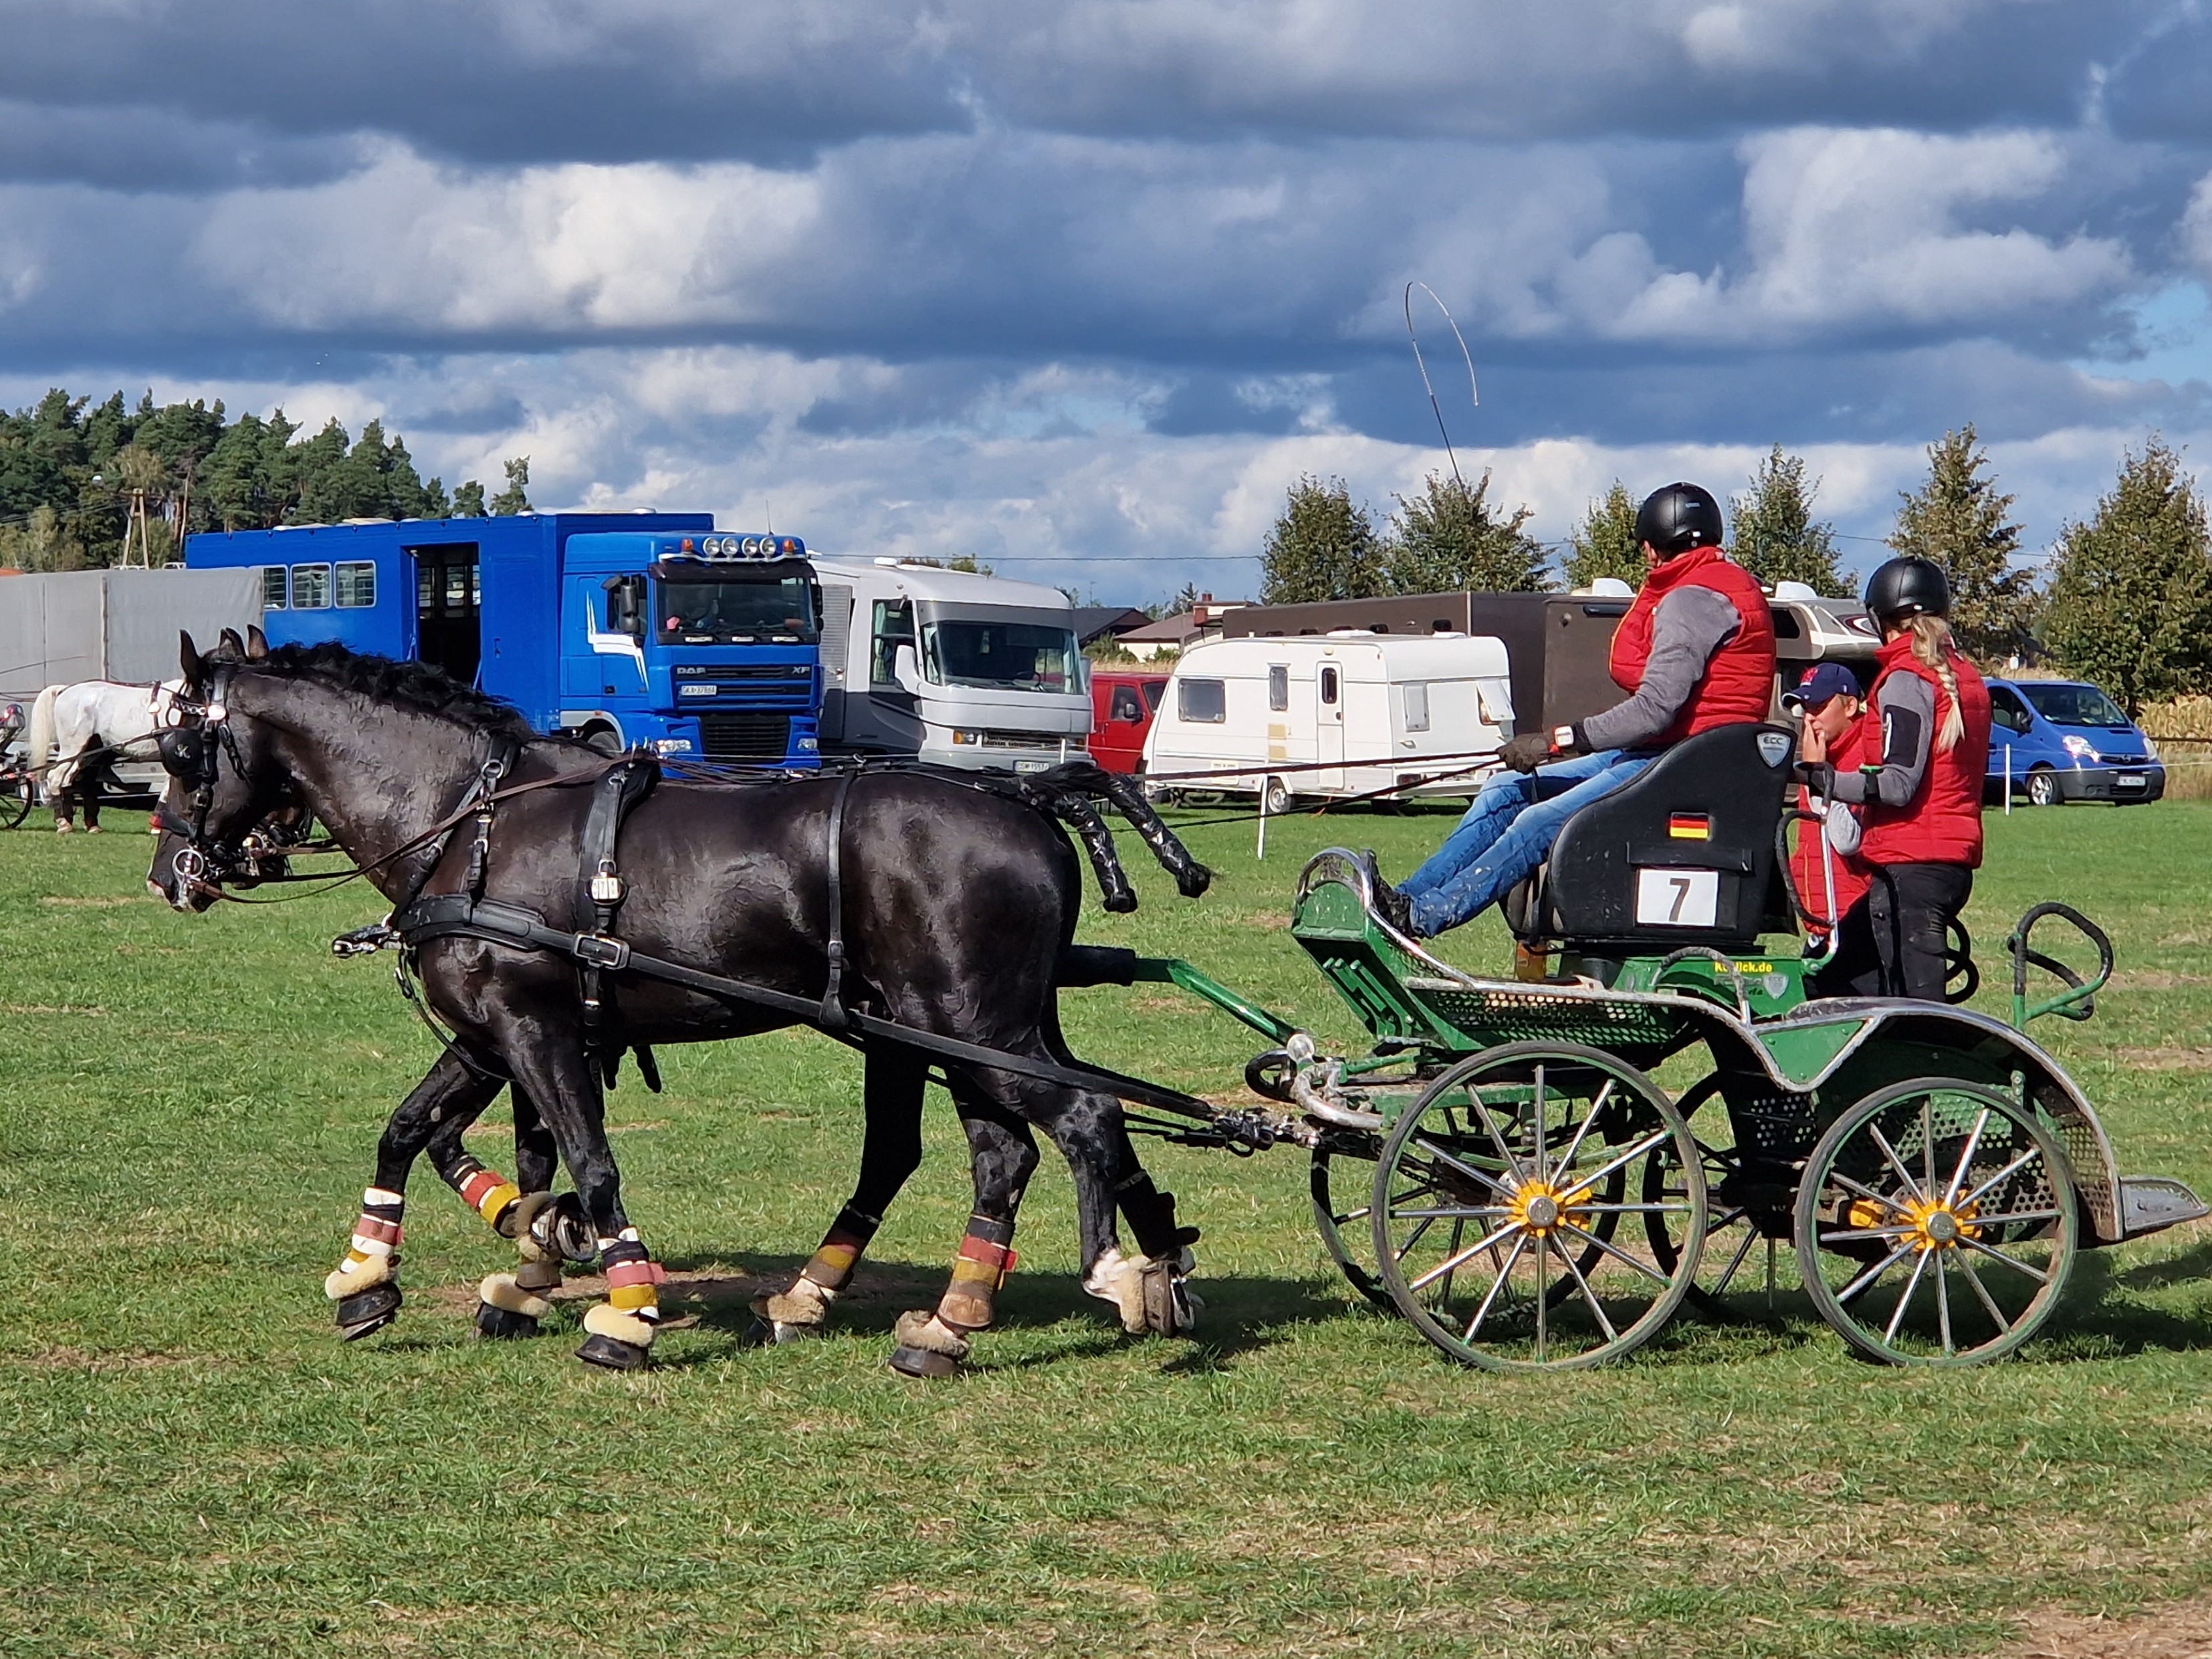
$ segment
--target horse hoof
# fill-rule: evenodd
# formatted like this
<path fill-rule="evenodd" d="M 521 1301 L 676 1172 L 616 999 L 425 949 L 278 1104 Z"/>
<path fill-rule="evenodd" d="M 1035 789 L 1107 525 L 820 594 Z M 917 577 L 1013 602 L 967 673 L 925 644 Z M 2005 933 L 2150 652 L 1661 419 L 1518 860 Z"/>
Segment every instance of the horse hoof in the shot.
<path fill-rule="evenodd" d="M 1158 1262 L 1146 1268 L 1141 1277 L 1146 1327 L 1153 1334 L 1170 1336 L 1185 1335 L 1194 1328 L 1196 1307 L 1187 1285 L 1186 1276 L 1169 1262 Z"/>
<path fill-rule="evenodd" d="M 478 1305 L 476 1325 L 479 1337 L 487 1340 L 513 1340 L 536 1337 L 540 1332 L 540 1322 L 533 1317 L 484 1303 Z"/>
<path fill-rule="evenodd" d="M 616 1371 L 634 1371 L 646 1367 L 649 1352 L 644 1347 L 614 1338 L 594 1334 L 588 1336 L 576 1352 L 576 1357 L 586 1364 Z"/>
<path fill-rule="evenodd" d="M 901 1375 L 921 1379 L 942 1379 L 958 1376 L 962 1362 L 953 1356 L 923 1348 L 899 1345 L 893 1349 L 889 1362 L 891 1370 Z"/>
<path fill-rule="evenodd" d="M 394 1323 L 402 1302 L 402 1294 L 396 1284 L 379 1284 L 341 1300 L 336 1309 L 336 1320 L 343 1340 L 351 1343 Z"/>
<path fill-rule="evenodd" d="M 95 835 L 102 833 L 100 826 L 94 824 L 87 826 L 85 833 L 88 835 Z"/>

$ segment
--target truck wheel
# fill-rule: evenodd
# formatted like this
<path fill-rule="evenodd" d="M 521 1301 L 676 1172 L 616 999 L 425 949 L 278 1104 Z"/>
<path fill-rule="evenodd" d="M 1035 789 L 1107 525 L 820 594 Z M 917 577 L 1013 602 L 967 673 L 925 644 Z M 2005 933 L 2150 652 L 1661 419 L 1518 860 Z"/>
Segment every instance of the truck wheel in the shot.
<path fill-rule="evenodd" d="M 597 725 L 586 729 L 582 734 L 582 740 L 586 746 L 601 754 L 610 757 L 618 756 L 622 751 L 622 745 L 617 734 L 612 729 L 603 725 Z"/>
<path fill-rule="evenodd" d="M 2057 806 L 2064 803 L 2059 778 L 2054 769 L 2045 767 L 2038 767 L 2031 771 L 2027 781 L 2027 793 L 2030 805 L 2039 807 Z"/>

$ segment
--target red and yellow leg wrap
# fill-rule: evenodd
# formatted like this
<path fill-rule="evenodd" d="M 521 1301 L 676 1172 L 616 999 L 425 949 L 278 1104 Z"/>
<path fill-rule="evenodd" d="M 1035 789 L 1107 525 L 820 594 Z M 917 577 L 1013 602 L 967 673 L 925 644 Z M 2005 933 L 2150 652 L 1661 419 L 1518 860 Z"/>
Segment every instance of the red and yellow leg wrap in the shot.
<path fill-rule="evenodd" d="M 848 1283 L 855 1266 L 880 1225 L 880 1218 L 866 1215 L 846 1206 L 801 1272 L 801 1276 L 823 1290 L 834 1293 Z"/>
<path fill-rule="evenodd" d="M 487 1224 L 503 1233 L 507 1231 L 501 1225 L 509 1210 L 522 1196 L 518 1187 L 505 1176 L 465 1155 L 447 1179 L 465 1202 L 477 1210 Z"/>
<path fill-rule="evenodd" d="M 584 1322 L 586 1330 L 643 1347 L 649 1346 L 660 1316 L 657 1288 L 665 1280 L 665 1268 L 651 1260 L 635 1229 L 627 1229 L 618 1239 L 600 1239 L 601 1257 L 610 1290 L 607 1302 L 588 1310 Z"/>
<path fill-rule="evenodd" d="M 403 1231 L 404 1195 L 373 1187 L 365 1190 L 362 1213 L 356 1221 L 345 1256 L 324 1283 L 327 1297 L 339 1301 L 397 1277 Z"/>
<path fill-rule="evenodd" d="M 1013 1271 L 1018 1258 L 1009 1244 L 1012 1231 L 1012 1224 L 973 1215 L 951 1270 L 951 1282 L 940 1302 L 937 1316 L 947 1325 L 961 1330 L 980 1330 L 988 1326 L 994 1316 L 995 1294 Z"/>

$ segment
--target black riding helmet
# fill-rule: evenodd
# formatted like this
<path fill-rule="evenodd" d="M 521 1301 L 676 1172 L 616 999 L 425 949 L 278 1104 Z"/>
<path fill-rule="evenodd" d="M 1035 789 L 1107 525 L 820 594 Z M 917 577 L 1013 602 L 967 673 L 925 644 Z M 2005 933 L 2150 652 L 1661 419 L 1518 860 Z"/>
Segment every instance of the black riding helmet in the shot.
<path fill-rule="evenodd" d="M 1942 568 L 1929 559 L 1903 556 L 1886 562 L 1876 568 L 1869 580 L 1863 599 L 1866 609 L 1884 627 L 1920 613 L 1947 618 L 1952 605 L 1948 581 Z"/>
<path fill-rule="evenodd" d="M 1725 535 L 1723 513 L 1714 495 L 1700 486 L 1679 481 L 1658 489 L 1647 497 L 1638 512 L 1634 533 L 1639 544 L 1648 544 L 1664 556 L 1671 556 L 1702 546 L 1720 546 Z"/>

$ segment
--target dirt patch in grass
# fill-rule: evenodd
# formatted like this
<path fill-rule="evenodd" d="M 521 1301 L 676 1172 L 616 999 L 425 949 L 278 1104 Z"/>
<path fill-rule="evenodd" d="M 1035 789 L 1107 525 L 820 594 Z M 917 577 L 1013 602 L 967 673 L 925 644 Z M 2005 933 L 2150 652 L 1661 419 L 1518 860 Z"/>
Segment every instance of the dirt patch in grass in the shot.
<path fill-rule="evenodd" d="M 2212 986 L 2212 975 L 2148 969 L 2116 972 L 2111 982 L 2113 988 L 2158 991 Z"/>
<path fill-rule="evenodd" d="M 160 902 L 149 895 L 142 897 L 105 896 L 43 896 L 39 902 L 42 906 L 70 908 L 116 908 Z"/>
<path fill-rule="evenodd" d="M 2136 1616 L 2117 1619 L 2054 1612 L 2035 1615 L 2027 1621 L 2028 1638 L 2014 1651 L 2015 1659 L 2212 1659 L 2212 1595 L 2173 1603 Z"/>
<path fill-rule="evenodd" d="M 2118 1057 L 2128 1064 L 2152 1070 L 2184 1071 L 2212 1071 L 2212 1046 L 2162 1045 L 2151 1048 L 2122 1047 L 2116 1051 Z"/>
<path fill-rule="evenodd" d="M 65 1345 L 50 1345 L 40 1348 L 24 1357 L 21 1363 L 40 1369 L 82 1371 L 96 1374 L 124 1372 L 167 1368 L 190 1363 L 185 1356 L 145 1352 L 94 1354 Z"/>

